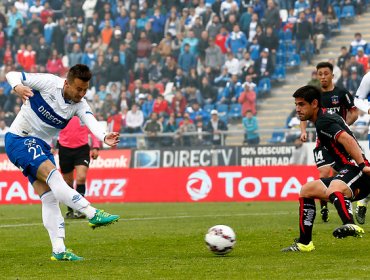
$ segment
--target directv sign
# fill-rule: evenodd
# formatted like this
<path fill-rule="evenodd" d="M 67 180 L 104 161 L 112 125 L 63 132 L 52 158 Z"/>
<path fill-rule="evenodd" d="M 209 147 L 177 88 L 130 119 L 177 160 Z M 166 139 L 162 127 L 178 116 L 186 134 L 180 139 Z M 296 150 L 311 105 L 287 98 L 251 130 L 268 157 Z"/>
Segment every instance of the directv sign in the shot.
<path fill-rule="evenodd" d="M 134 167 L 143 168 L 156 168 L 160 167 L 160 151 L 158 150 L 136 150 L 134 156 Z"/>
<path fill-rule="evenodd" d="M 166 167 L 190 167 L 213 166 L 225 166 L 236 165 L 236 147 L 224 147 L 222 148 L 218 148 L 186 149 L 177 149 L 155 150 L 135 150 L 133 167 L 145 168 Z"/>

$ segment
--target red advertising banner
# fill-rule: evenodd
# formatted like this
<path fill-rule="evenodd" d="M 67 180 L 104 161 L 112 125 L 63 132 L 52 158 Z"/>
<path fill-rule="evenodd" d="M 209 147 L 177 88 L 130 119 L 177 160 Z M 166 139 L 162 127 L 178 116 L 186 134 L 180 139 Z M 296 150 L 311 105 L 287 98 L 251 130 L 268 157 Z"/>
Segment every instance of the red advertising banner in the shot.
<path fill-rule="evenodd" d="M 91 169 L 88 176 L 86 197 L 92 202 L 190 202 L 217 201 L 221 202 L 236 201 L 278 201 L 297 200 L 299 191 L 303 184 L 318 177 L 318 172 L 315 166 L 291 166 L 257 167 L 236 167 L 168 168 L 131 169 L 103 168 Z M 39 203 L 38 197 L 34 192 L 32 187 L 19 171 L 1 171 L 0 176 L 0 204 L 35 203 Z"/>

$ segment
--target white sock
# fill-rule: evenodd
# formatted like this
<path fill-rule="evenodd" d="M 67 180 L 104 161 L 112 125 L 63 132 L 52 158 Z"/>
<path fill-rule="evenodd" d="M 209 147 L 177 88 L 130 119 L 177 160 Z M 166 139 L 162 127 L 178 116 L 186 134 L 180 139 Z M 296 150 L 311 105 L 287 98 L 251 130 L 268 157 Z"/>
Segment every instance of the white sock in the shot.
<path fill-rule="evenodd" d="M 52 191 L 56 199 L 75 210 L 79 211 L 83 213 L 90 219 L 95 215 L 96 209 L 90 205 L 90 203 L 80 194 L 75 190 L 69 187 L 67 183 L 64 180 L 60 172 L 56 168 L 49 173 L 46 182 Z"/>
<path fill-rule="evenodd" d="M 42 206 L 42 217 L 43 223 L 49 234 L 52 246 L 52 251 L 55 253 L 60 253 L 65 251 L 66 249 L 64 242 L 65 234 L 65 228 L 64 219 L 62 215 L 59 207 L 59 203 L 51 191 L 49 191 L 41 196 Z"/>

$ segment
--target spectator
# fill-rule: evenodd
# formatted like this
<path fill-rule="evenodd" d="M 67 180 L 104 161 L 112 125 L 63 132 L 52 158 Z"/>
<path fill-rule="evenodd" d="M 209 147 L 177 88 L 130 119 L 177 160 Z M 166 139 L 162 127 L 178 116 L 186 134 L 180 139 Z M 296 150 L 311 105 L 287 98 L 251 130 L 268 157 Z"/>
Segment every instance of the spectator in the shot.
<path fill-rule="evenodd" d="M 149 80 L 148 69 L 145 63 L 146 62 L 142 62 L 138 63 L 138 68 L 135 72 L 134 75 L 134 79 L 136 80 L 140 80 L 144 83 L 148 83 Z"/>
<path fill-rule="evenodd" d="M 152 112 L 150 115 L 150 119 L 146 121 L 146 122 L 143 128 L 145 135 L 146 143 L 148 148 L 155 148 L 159 147 L 160 143 L 159 139 L 161 138 L 157 137 L 159 132 L 160 134 L 163 130 L 162 126 L 158 121 L 158 116 L 156 112 Z"/>
<path fill-rule="evenodd" d="M 315 70 L 313 71 L 312 71 L 311 75 L 311 79 L 307 84 L 307 85 L 311 85 L 316 87 L 320 89 L 321 89 L 321 85 L 320 81 L 317 76 L 317 71 Z"/>
<path fill-rule="evenodd" d="M 157 86 L 154 80 L 150 80 L 148 86 L 147 93 L 153 96 L 154 99 L 158 97 L 161 94 L 157 87 Z M 158 85 L 160 85 L 159 83 Z"/>
<path fill-rule="evenodd" d="M 224 66 L 228 69 L 228 73 L 231 75 L 239 75 L 240 68 L 239 61 L 238 59 L 234 57 L 233 53 L 229 52 L 227 55 L 227 58 L 224 64 Z"/>
<path fill-rule="evenodd" d="M 310 8 L 310 5 L 308 1 L 306 0 L 296 0 L 294 4 L 294 15 L 297 16 L 302 12 L 308 8 Z"/>
<path fill-rule="evenodd" d="M 351 93 L 354 98 L 355 96 L 358 88 L 359 88 L 361 81 L 362 78 L 358 76 L 357 72 L 356 71 L 352 71 L 348 82 L 348 86 L 347 90 Z"/>
<path fill-rule="evenodd" d="M 226 54 L 227 52 L 226 45 L 226 41 L 228 36 L 228 32 L 226 28 L 223 26 L 221 26 L 220 29 L 219 33 L 215 36 L 215 43 L 220 49 L 223 54 Z M 210 38 L 212 38 L 211 36 Z"/>
<path fill-rule="evenodd" d="M 258 145 L 260 141 L 260 137 L 258 131 L 258 122 L 256 117 L 251 110 L 247 110 L 244 115 L 246 115 L 245 116 L 242 121 L 243 126 L 245 131 L 244 142 L 245 143 L 249 145 Z"/>
<path fill-rule="evenodd" d="M 252 43 L 253 37 L 254 39 L 257 33 L 257 29 L 259 25 L 260 26 L 259 18 L 257 13 L 253 13 L 252 16 L 251 22 L 250 22 L 247 35 L 248 37 L 248 41 Z"/>
<path fill-rule="evenodd" d="M 185 44 L 184 47 L 184 52 L 180 54 L 179 59 L 179 66 L 182 70 L 184 73 L 188 74 L 191 68 L 195 68 L 196 66 L 196 58 L 194 54 L 190 52 L 190 46 L 189 44 Z"/>
<path fill-rule="evenodd" d="M 354 40 L 350 43 L 350 47 L 349 52 L 351 55 L 356 55 L 357 53 L 357 48 L 362 47 L 364 49 L 365 49 L 367 45 L 367 41 L 362 38 L 362 34 L 358 32 L 357 31 L 354 35 Z"/>
<path fill-rule="evenodd" d="M 73 46 L 72 52 L 68 55 L 69 67 L 71 67 L 77 64 L 80 64 L 82 59 L 83 54 L 80 47 L 80 44 L 76 43 Z"/>
<path fill-rule="evenodd" d="M 116 110 L 117 110 L 115 103 L 113 100 L 112 95 L 109 93 L 107 93 L 102 105 L 101 109 L 101 113 L 105 120 L 106 119 L 110 116 L 116 114 Z M 115 109 L 115 110 L 113 109 L 114 107 Z"/>
<path fill-rule="evenodd" d="M 274 67 L 271 59 L 269 55 L 269 50 L 266 48 L 262 50 L 262 51 L 259 59 L 257 59 L 254 65 L 255 72 L 257 75 L 257 79 L 258 81 L 263 78 L 270 78 L 272 74 L 274 71 Z"/>
<path fill-rule="evenodd" d="M 158 44 L 162 38 L 166 21 L 166 18 L 160 13 L 160 9 L 158 7 L 154 9 L 154 13 L 152 17 L 149 19 L 151 23 L 153 32 L 154 34 L 154 40 L 153 42 Z"/>
<path fill-rule="evenodd" d="M 316 13 L 313 26 L 313 36 L 315 48 L 315 53 L 319 55 L 321 48 L 324 41 L 327 37 L 329 32 L 328 27 L 325 16 L 323 14 L 320 10 L 317 10 Z"/>
<path fill-rule="evenodd" d="M 167 57 L 171 55 L 172 53 L 172 46 L 173 42 L 172 35 L 170 32 L 167 32 L 165 37 L 161 40 L 158 47 L 159 53 L 160 53 L 162 57 Z"/>
<path fill-rule="evenodd" d="M 305 18 L 305 14 L 304 12 L 300 12 L 298 21 L 294 24 L 293 31 L 293 38 L 296 44 L 296 50 L 300 53 L 298 54 L 302 54 L 302 46 L 305 53 L 308 65 L 312 65 L 311 58 L 312 60 L 312 55 L 310 46 L 312 42 L 313 38 L 313 31 L 312 24 Z M 306 0 L 298 0 L 296 2 L 302 3 Z"/>
<path fill-rule="evenodd" d="M 274 34 L 274 30 L 271 26 L 267 26 L 266 29 L 265 33 L 260 37 L 259 44 L 261 49 L 263 49 L 267 48 L 269 51 L 269 55 L 271 58 L 272 63 L 273 61 L 273 65 L 275 65 L 276 57 L 276 51 L 279 45 L 279 40 L 276 34 Z M 271 1 L 273 0 L 269 0 Z"/>
<path fill-rule="evenodd" d="M 223 31 L 221 31 L 222 27 L 222 23 L 221 25 L 220 20 L 218 16 L 218 15 L 215 14 L 212 18 L 212 22 L 206 27 L 206 29 L 208 32 L 209 38 L 217 38 L 215 37 L 219 35 L 217 34 L 223 34 Z M 220 36 L 219 40 L 221 38 Z M 218 44 L 217 44 L 217 45 L 221 46 Z M 221 42 L 220 43 L 221 45 Z M 222 51 L 222 48 L 221 49 Z"/>
<path fill-rule="evenodd" d="M 338 81 L 337 80 L 336 86 L 346 89 L 349 87 L 349 79 L 350 81 L 349 73 L 347 68 L 343 68 L 341 72 L 341 76 Z"/>
<path fill-rule="evenodd" d="M 171 114 L 166 124 L 165 124 L 163 132 L 166 133 L 174 133 L 176 132 L 178 128 L 177 128 L 175 116 L 172 114 Z M 162 137 L 161 141 L 161 145 L 167 147 L 173 146 L 174 142 L 174 137 L 169 135 Z"/>
<path fill-rule="evenodd" d="M 207 131 L 211 134 L 210 137 L 210 142 L 214 145 L 224 145 L 225 143 L 225 134 L 221 132 L 223 131 L 227 131 L 227 127 L 225 123 L 221 120 L 219 119 L 217 110 L 212 110 L 211 113 L 211 119 L 209 123 L 207 125 Z"/>
<path fill-rule="evenodd" d="M 114 53 L 112 62 L 108 65 L 106 74 L 108 81 L 108 88 L 112 82 L 117 84 L 119 88 L 121 87 L 121 83 L 124 79 L 126 75 L 126 70 L 124 66 L 120 64 L 120 62 L 118 54 L 115 54 Z"/>
<path fill-rule="evenodd" d="M 159 94 L 155 100 L 153 106 L 153 112 L 157 113 L 157 115 L 162 115 L 167 118 L 170 115 L 171 111 L 167 101 L 165 100 L 163 95 Z"/>
<path fill-rule="evenodd" d="M 184 96 L 181 91 L 182 90 L 177 89 L 175 94 L 172 99 L 171 106 L 171 110 L 176 118 L 182 118 L 183 115 L 185 111 L 187 104 L 186 98 Z"/>
<path fill-rule="evenodd" d="M 337 61 L 337 65 L 341 70 L 346 67 L 346 65 L 350 59 L 350 54 L 345 46 L 342 46 L 341 49 L 341 54 L 338 58 Z"/>
<path fill-rule="evenodd" d="M 176 12 L 171 12 L 169 16 L 166 20 L 164 32 L 165 34 L 169 34 L 171 37 L 176 35 L 181 32 L 181 27 L 180 20 L 177 16 Z"/>
<path fill-rule="evenodd" d="M 279 22 L 281 21 L 280 16 L 279 8 L 277 7 L 274 1 L 275 0 L 268 0 L 267 3 L 267 8 L 264 13 L 264 18 L 263 16 L 262 22 L 266 28 L 270 26 L 275 31 L 279 30 L 280 26 L 281 23 Z"/>
<path fill-rule="evenodd" d="M 173 82 L 176 75 L 177 68 L 176 66 L 176 62 L 174 58 L 170 56 L 167 56 L 165 60 L 165 65 L 163 66 L 161 71 L 162 81 L 163 84 L 167 84 L 169 82 Z"/>
<path fill-rule="evenodd" d="M 200 93 L 205 104 L 213 104 L 216 102 L 217 98 L 217 92 L 216 88 L 212 86 L 209 82 L 209 78 L 206 76 L 204 76 L 201 81 L 199 88 Z"/>
<path fill-rule="evenodd" d="M 124 85 L 121 86 L 120 95 L 117 102 L 117 107 L 120 111 L 121 110 L 124 108 L 131 108 L 132 102 L 132 101 L 130 98 L 130 92 L 127 90 L 126 85 L 122 84 Z"/>
<path fill-rule="evenodd" d="M 195 123 L 199 121 L 203 120 L 204 116 L 204 112 L 202 108 L 201 108 L 199 103 L 197 102 L 195 102 L 191 104 L 192 105 L 186 108 L 186 112 L 189 116 L 190 119 Z"/>
<path fill-rule="evenodd" d="M 61 59 L 56 49 L 55 48 L 52 52 L 51 56 L 48 60 L 46 65 L 46 69 L 49 73 L 57 75 L 62 75 L 62 74 L 65 70 Z"/>
<path fill-rule="evenodd" d="M 140 34 L 140 38 L 137 42 L 137 53 L 136 57 L 137 57 L 136 61 L 139 63 L 143 62 L 147 67 L 148 63 L 148 59 L 151 53 L 152 46 L 152 42 L 148 39 L 145 31 L 141 31 Z"/>
<path fill-rule="evenodd" d="M 355 55 L 351 55 L 349 63 L 347 67 L 349 73 L 351 74 L 353 72 L 357 72 L 357 75 L 361 77 L 365 74 L 364 70 L 363 65 L 358 62 Z"/>
<path fill-rule="evenodd" d="M 253 86 L 251 83 L 247 82 L 244 85 L 244 90 L 240 95 L 238 99 L 238 101 L 242 106 L 242 115 L 245 116 L 247 112 L 247 111 L 251 111 L 253 115 L 256 115 L 257 112 L 256 107 L 256 100 L 257 96 Z"/>
<path fill-rule="evenodd" d="M 364 71 L 364 73 L 368 73 L 367 72 L 369 68 L 369 60 L 367 55 L 365 54 L 364 53 L 364 49 L 362 47 L 358 47 L 357 50 L 357 54 L 356 59 L 358 63 L 362 64 Z"/>
<path fill-rule="evenodd" d="M 144 122 L 144 118 L 143 113 L 140 109 L 137 104 L 132 104 L 131 111 L 130 109 L 127 113 L 126 120 L 126 131 L 129 133 L 137 133 L 141 132 L 141 128 Z"/>
<path fill-rule="evenodd" d="M 241 59 L 243 56 L 244 51 L 246 50 L 248 42 L 246 37 L 244 33 L 240 30 L 240 28 L 238 24 L 237 24 L 233 26 L 233 30 L 228 37 L 225 43 L 225 46 L 228 52 L 232 52 L 236 58 Z"/>
<path fill-rule="evenodd" d="M 182 146 L 188 147 L 192 146 L 194 137 L 196 135 L 192 134 L 196 131 L 196 128 L 193 122 L 187 113 L 185 113 L 184 116 L 183 120 L 179 123 L 179 127 L 177 131 L 176 139 L 176 143 Z"/>
<path fill-rule="evenodd" d="M 341 76 L 341 69 L 338 67 L 334 58 L 329 58 L 328 61 L 330 63 L 333 65 L 333 82 L 334 84 L 337 83 L 337 82 Z"/>
<path fill-rule="evenodd" d="M 209 46 L 208 47 L 205 51 L 205 67 L 210 67 L 213 73 L 219 73 L 221 68 L 224 63 L 224 57 L 221 50 L 219 46 L 216 45 L 214 40 L 215 39 L 211 38 L 207 41 L 209 42 Z"/>

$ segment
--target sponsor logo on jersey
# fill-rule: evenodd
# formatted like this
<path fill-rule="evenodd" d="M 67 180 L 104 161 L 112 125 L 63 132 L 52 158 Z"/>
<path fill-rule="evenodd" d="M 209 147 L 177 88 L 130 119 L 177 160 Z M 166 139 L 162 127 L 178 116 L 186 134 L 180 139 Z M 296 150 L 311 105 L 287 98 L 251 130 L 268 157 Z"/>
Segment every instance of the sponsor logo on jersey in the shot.
<path fill-rule="evenodd" d="M 68 120 L 64 118 L 57 114 L 54 110 L 44 99 L 41 95 L 39 91 L 33 90 L 34 95 L 29 99 L 32 110 L 34 111 L 39 118 L 41 120 L 47 124 L 53 127 L 60 129 L 62 129 L 68 124 Z"/>

